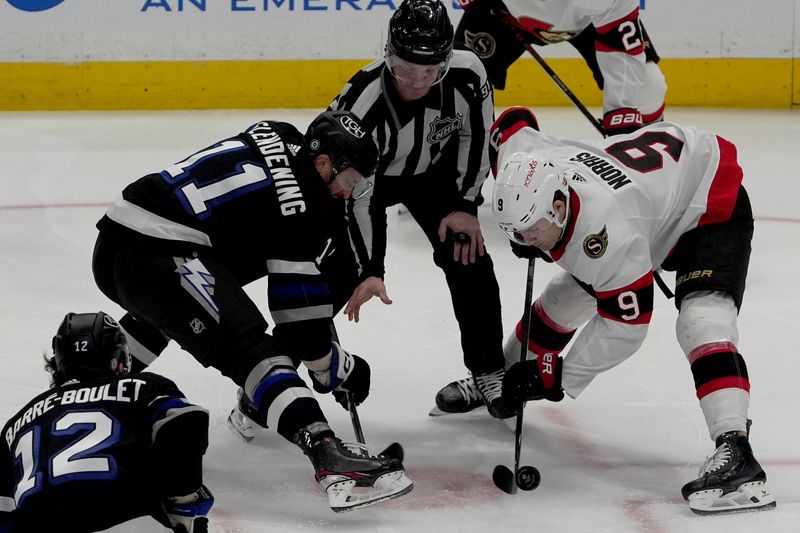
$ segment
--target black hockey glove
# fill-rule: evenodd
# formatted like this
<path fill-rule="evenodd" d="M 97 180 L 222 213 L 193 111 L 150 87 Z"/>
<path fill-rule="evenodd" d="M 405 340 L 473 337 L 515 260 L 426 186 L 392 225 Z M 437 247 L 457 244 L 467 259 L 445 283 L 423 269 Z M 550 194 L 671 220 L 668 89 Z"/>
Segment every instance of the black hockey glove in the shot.
<path fill-rule="evenodd" d="M 309 375 L 313 383 L 314 390 L 320 393 L 326 393 L 331 392 L 338 403 L 348 410 L 347 392 L 351 392 L 356 405 L 361 404 L 367 397 L 369 393 L 371 372 L 369 364 L 362 358 L 357 355 L 348 353 L 335 342 L 332 343 L 331 364 L 329 369 L 323 372 L 317 372 L 309 371 Z"/>
<path fill-rule="evenodd" d="M 181 497 L 167 497 L 163 503 L 165 511 L 174 531 L 178 533 L 208 533 L 208 522 L 207 515 L 214 503 L 214 498 L 208 488 L 203 485 L 195 493 Z"/>
<path fill-rule="evenodd" d="M 509 240 L 513 255 L 523 259 L 540 259 L 548 263 L 552 263 L 553 261 L 548 254 L 545 253 L 535 246 L 528 246 L 517 243 L 513 241 Z"/>
<path fill-rule="evenodd" d="M 550 374 L 547 379 L 543 379 L 538 360 L 528 360 L 514 364 L 506 371 L 503 379 L 502 396 L 507 407 L 515 411 L 520 410 L 525 401 L 546 399 L 555 402 L 563 400 L 564 393 L 561 387 L 562 359 L 556 356 L 552 367 L 547 367 Z"/>

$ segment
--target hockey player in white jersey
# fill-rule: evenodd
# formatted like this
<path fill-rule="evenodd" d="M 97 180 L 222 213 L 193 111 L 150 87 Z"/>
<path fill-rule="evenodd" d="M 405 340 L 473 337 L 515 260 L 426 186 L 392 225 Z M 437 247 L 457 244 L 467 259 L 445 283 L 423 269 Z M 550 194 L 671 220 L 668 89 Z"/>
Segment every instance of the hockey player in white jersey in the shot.
<path fill-rule="evenodd" d="M 510 108 L 492 126 L 492 141 L 496 151 L 493 213 L 500 226 L 515 245 L 517 254 L 526 256 L 526 250 L 559 265 L 566 271 L 552 279 L 532 307 L 527 362 L 518 362 L 523 334 L 519 324 L 504 344 L 507 367 L 502 396 L 510 409 L 520 409 L 525 400 L 547 399 L 558 402 L 566 394 L 575 399 L 598 374 L 616 366 L 635 353 L 645 338 L 653 309 L 653 274 L 660 269 L 676 272 L 675 301 L 679 312 L 676 325 L 677 338 L 690 364 L 697 396 L 716 450 L 701 470 L 699 478 L 684 485 L 682 493 L 695 513 L 708 514 L 773 508 L 776 500 L 765 488 L 766 476 L 749 445 L 749 379 L 745 362 L 738 349 L 737 314 L 742 303 L 753 232 L 752 212 L 733 144 L 711 132 L 665 122 L 592 144 L 540 134 L 534 114 L 524 108 Z M 560 354 L 579 327 L 580 331 L 563 359 Z"/>
<path fill-rule="evenodd" d="M 456 46 L 471 49 L 480 57 L 495 89 L 504 89 L 507 70 L 525 51 L 525 44 L 540 46 L 569 42 L 581 55 L 592 72 L 596 83 L 603 92 L 603 112 L 602 127 L 606 135 L 630 132 L 643 125 L 660 120 L 664 112 L 666 83 L 658 65 L 659 58 L 640 20 L 638 0 L 571 0 L 549 1 L 510 0 L 461 0 L 465 11 L 456 31 Z"/>

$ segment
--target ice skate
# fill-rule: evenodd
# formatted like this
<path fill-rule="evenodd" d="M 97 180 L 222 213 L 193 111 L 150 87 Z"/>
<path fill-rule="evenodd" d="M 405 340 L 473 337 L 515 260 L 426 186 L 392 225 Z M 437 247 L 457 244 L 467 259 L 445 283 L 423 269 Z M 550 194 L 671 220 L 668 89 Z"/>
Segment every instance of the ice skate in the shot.
<path fill-rule="evenodd" d="M 473 374 L 473 378 L 478 389 L 489 412 L 494 418 L 505 419 L 514 416 L 516 413 L 506 407 L 501 395 L 502 391 L 502 383 L 505 372 L 502 368 L 494 372 L 481 374 Z"/>
<path fill-rule="evenodd" d="M 380 456 L 369 456 L 363 446 L 348 446 L 337 438 L 328 436 L 315 440 L 307 430 L 300 430 L 294 440 L 311 460 L 315 470 L 315 478 L 320 486 L 327 492 L 330 508 L 337 513 L 367 506 L 404 495 L 412 490 L 413 484 L 405 475 L 402 463 L 396 459 Z"/>
<path fill-rule="evenodd" d="M 765 487 L 766 475 L 754 456 L 746 435 L 734 431 L 721 435 L 716 442 L 717 448 L 701 468 L 699 478 L 683 486 L 681 495 L 688 500 L 692 511 L 698 514 L 708 515 L 771 509 L 777 505 L 775 499 Z"/>
<path fill-rule="evenodd" d="M 464 378 L 450 383 L 438 392 L 435 399 L 437 407 L 430 411 L 429 416 L 438 416 L 449 414 L 470 412 L 485 405 L 491 415 L 496 418 L 503 419 L 513 417 L 515 413 L 507 409 L 501 397 L 504 370 L 501 369 L 491 373 L 473 375 L 472 378 Z"/>
<path fill-rule="evenodd" d="M 451 382 L 440 390 L 437 394 L 435 398 L 436 407 L 429 412 L 430 416 L 438 416 L 457 413 L 466 413 L 486 405 L 472 377 L 468 377 Z"/>
<path fill-rule="evenodd" d="M 239 388 L 237 392 L 237 402 L 227 419 L 227 425 L 231 431 L 245 442 L 249 442 L 254 439 L 259 425 L 255 420 L 259 419 L 260 417 L 255 406 L 246 396 L 242 388 Z"/>

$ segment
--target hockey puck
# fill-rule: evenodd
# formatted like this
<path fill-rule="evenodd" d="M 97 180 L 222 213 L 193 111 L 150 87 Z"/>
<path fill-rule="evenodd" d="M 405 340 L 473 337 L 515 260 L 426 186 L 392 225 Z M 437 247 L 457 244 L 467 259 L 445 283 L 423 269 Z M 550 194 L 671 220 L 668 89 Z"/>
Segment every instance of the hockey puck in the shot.
<path fill-rule="evenodd" d="M 536 489 L 540 483 L 541 479 L 540 471 L 532 466 L 522 466 L 516 471 L 515 480 L 517 485 L 521 490 L 530 491 Z"/>

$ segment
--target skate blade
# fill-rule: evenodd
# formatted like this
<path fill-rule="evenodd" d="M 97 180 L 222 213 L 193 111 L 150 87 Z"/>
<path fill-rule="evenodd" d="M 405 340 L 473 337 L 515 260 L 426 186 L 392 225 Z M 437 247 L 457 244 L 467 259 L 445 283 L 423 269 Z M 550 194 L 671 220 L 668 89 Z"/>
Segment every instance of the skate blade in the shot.
<path fill-rule="evenodd" d="M 256 432 L 256 424 L 235 409 L 232 410 L 227 419 L 227 425 L 230 430 L 245 443 L 249 443 L 255 438 Z"/>
<path fill-rule="evenodd" d="M 371 487 L 356 487 L 356 480 L 349 479 L 332 483 L 326 488 L 331 509 L 337 513 L 349 511 L 373 505 L 377 503 L 402 496 L 410 492 L 413 488 L 413 483 L 405 475 L 403 469 L 383 475 L 377 478 Z"/>
<path fill-rule="evenodd" d="M 764 482 L 758 481 L 743 484 L 735 491 L 724 494 L 722 489 L 712 489 L 693 493 L 688 497 L 690 509 L 697 514 L 706 515 L 768 510 L 776 507 L 775 497 L 764 487 Z"/>
<path fill-rule="evenodd" d="M 433 417 L 448 416 L 460 415 L 479 414 L 484 413 L 489 414 L 484 403 L 472 409 L 464 411 L 452 412 L 442 411 L 437 405 L 429 411 L 429 416 Z"/>

